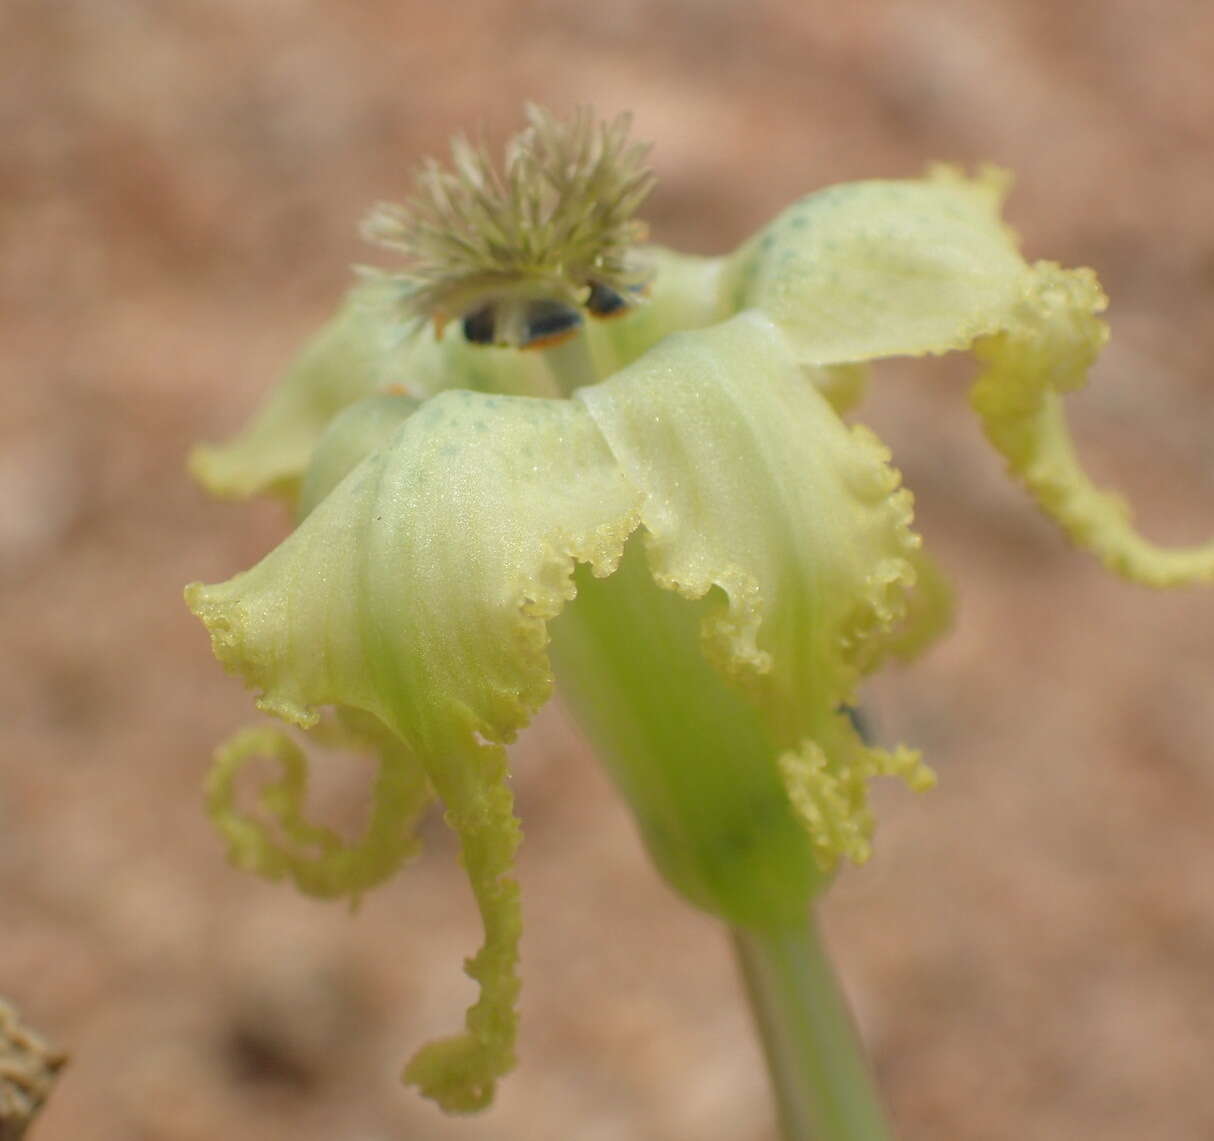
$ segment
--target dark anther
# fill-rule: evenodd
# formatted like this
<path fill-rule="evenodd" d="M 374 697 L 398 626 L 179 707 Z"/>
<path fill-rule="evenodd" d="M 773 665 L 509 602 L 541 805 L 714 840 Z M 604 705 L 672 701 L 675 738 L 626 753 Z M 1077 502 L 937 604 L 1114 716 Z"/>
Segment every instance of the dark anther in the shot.
<path fill-rule="evenodd" d="M 608 317 L 618 315 L 628 308 L 628 304 L 618 292 L 599 282 L 591 282 L 589 296 L 586 303 L 587 310 L 596 317 Z"/>
<path fill-rule="evenodd" d="M 494 311 L 492 305 L 486 305 L 466 315 L 463 319 L 462 325 L 465 338 L 469 343 L 485 345 L 493 344 L 496 324 Z"/>
<path fill-rule="evenodd" d="M 539 343 L 557 341 L 563 339 L 577 329 L 583 323 L 579 310 L 560 302 L 542 299 L 528 303 L 525 312 L 525 329 L 522 347 L 538 347 Z"/>

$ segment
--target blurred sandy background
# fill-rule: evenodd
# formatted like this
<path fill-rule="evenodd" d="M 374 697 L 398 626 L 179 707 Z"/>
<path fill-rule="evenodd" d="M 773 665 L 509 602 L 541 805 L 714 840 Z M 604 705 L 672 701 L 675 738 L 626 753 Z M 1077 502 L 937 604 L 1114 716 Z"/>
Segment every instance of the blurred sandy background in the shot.
<path fill-rule="evenodd" d="M 199 805 L 211 745 L 251 716 L 242 688 L 222 673 L 179 598 L 185 580 L 222 578 L 254 561 L 284 530 L 276 508 L 210 505 L 182 474 L 187 445 L 234 428 L 347 285 L 358 217 L 372 200 L 404 196 L 414 162 L 481 121 L 496 138 L 519 125 L 521 100 L 633 110 L 663 179 L 647 213 L 658 241 L 724 251 L 797 195 L 837 180 L 917 173 L 928 159 L 997 160 L 1019 175 L 1009 210 L 1031 255 L 1096 266 L 1112 298 L 1113 344 L 1073 416 L 1090 467 L 1126 488 L 1155 537 L 1195 542 L 1214 528 L 1214 220 L 1214 6 L 1194 0 L 875 1 L 852 8 L 784 0 L 624 0 L 580 5 L 562 0 L 4 0 L 0 7 L 0 877 L 0 992 L 74 1057 L 32 1141 L 446 1141 L 762 1141 L 775 1137 L 763 1074 L 725 943 L 713 924 L 674 901 L 646 866 L 623 810 L 559 713 L 549 710 L 516 753 L 526 930 L 521 1064 L 485 1117 L 449 1121 L 394 1079 L 413 1047 L 456 1025 L 473 990 L 459 969 L 479 936 L 452 844 L 435 821 L 422 859 L 355 916 L 229 870 Z M 902 1139 L 1202 1139 L 1214 1136 L 1214 593 L 1156 595 L 1113 581 L 1065 545 L 1005 481 L 964 406 L 964 362 L 885 371 L 868 417 L 896 448 L 930 542 L 963 585 L 956 633 L 916 669 L 881 680 L 870 699 L 884 736 L 923 745 L 943 780 L 928 797 L 882 789 L 877 858 L 830 894 L 825 917 Z M 367 773 L 353 767 L 320 780 L 319 809 L 331 821 L 357 821 Z"/>

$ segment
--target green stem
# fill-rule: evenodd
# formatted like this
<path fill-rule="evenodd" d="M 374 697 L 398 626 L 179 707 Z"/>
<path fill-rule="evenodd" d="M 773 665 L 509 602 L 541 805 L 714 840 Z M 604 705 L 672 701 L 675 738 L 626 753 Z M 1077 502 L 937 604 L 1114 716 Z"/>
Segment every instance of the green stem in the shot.
<path fill-rule="evenodd" d="M 818 933 L 814 918 L 800 927 L 767 932 L 733 929 L 735 948 L 768 1063 L 785 1141 L 891 1141 L 889 1132 L 853 1021 Z"/>

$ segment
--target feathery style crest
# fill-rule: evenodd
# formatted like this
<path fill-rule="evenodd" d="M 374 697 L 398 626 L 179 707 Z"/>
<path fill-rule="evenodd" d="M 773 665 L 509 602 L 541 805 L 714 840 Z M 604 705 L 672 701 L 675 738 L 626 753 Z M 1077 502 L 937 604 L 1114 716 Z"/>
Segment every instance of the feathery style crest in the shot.
<path fill-rule="evenodd" d="M 644 224 L 632 217 L 656 181 L 645 162 L 649 145 L 628 139 L 631 116 L 623 113 L 610 122 L 599 121 L 588 108 L 579 109 L 570 121 L 562 121 L 543 108 L 527 106 L 528 126 L 507 144 L 503 171 L 497 168 L 483 145 L 474 145 L 462 136 L 452 140 L 452 170 L 430 159 L 417 175 L 417 193 L 405 206 L 380 203 L 363 223 L 366 238 L 405 255 L 405 269 L 385 275 L 404 286 L 404 305 L 410 317 L 433 320 L 438 333 L 452 319 L 462 320 L 468 341 L 531 347 L 569 336 L 581 323 L 583 310 L 600 317 L 622 313 L 640 301 L 650 275 L 631 250 L 647 236 Z"/>

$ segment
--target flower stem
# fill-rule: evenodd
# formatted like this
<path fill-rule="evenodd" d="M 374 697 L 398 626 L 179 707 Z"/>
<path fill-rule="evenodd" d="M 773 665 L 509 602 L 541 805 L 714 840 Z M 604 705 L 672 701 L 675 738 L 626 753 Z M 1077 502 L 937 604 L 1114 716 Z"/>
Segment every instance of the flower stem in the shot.
<path fill-rule="evenodd" d="M 800 927 L 765 932 L 734 928 L 733 933 L 737 957 L 757 1023 L 774 1090 L 785 1141 L 890 1141 L 890 1135 L 849 1009 L 812 918 Z"/>

